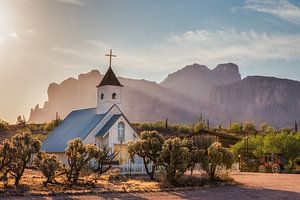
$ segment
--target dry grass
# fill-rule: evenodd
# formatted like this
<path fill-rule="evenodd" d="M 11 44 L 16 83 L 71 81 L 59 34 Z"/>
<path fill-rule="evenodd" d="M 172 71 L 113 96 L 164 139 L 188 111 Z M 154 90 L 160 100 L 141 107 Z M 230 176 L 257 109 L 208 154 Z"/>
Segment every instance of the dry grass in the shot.
<path fill-rule="evenodd" d="M 151 181 L 146 178 L 140 177 L 134 179 L 126 178 L 119 179 L 118 181 L 112 181 L 109 179 L 109 175 L 104 175 L 99 178 L 96 174 L 84 175 L 80 177 L 80 182 L 76 185 L 71 186 L 67 184 L 65 178 L 62 177 L 56 178 L 58 184 L 49 184 L 45 187 L 43 183 L 45 179 L 40 171 L 26 170 L 24 175 L 21 180 L 20 185 L 17 189 L 13 187 L 14 180 L 11 177 L 9 180 L 9 187 L 4 189 L 3 183 L 0 181 L 0 196 L 22 195 L 47 195 L 70 194 L 84 194 L 112 192 L 137 192 L 158 191 L 162 190 L 159 183 L 155 181 Z"/>
<path fill-rule="evenodd" d="M 184 176 L 180 181 L 184 186 L 180 188 L 170 188 L 162 183 L 157 181 L 152 181 L 147 177 L 143 177 L 137 176 L 133 178 L 119 177 L 113 181 L 111 178 L 111 174 L 105 174 L 100 177 L 93 173 L 83 173 L 78 184 L 71 186 L 66 183 L 66 179 L 63 177 L 56 178 L 58 184 L 49 184 L 45 187 L 43 183 L 45 179 L 40 171 L 26 170 L 24 175 L 21 180 L 20 185 L 18 188 L 13 187 L 14 180 L 11 177 L 9 180 L 9 187 L 4 189 L 3 183 L 0 181 L 0 197 L 7 196 L 13 196 L 44 195 L 77 195 L 94 194 L 114 192 L 152 192 L 174 190 L 179 190 L 192 188 L 199 187 L 209 187 L 217 185 L 211 182 L 204 178 L 199 176 Z"/>

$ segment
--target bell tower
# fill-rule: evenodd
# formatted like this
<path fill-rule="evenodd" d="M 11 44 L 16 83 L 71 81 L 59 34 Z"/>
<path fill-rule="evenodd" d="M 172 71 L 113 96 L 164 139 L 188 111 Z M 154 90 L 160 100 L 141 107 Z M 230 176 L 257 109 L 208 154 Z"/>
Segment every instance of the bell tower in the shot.
<path fill-rule="evenodd" d="M 109 67 L 106 73 L 100 83 L 97 87 L 97 114 L 102 114 L 106 113 L 115 103 L 121 110 L 122 104 L 122 91 L 123 87 L 116 76 L 112 69 L 111 64 L 112 57 L 116 57 L 117 56 L 112 54 L 112 50 L 110 50 L 110 54 L 105 55 L 110 57 Z"/>

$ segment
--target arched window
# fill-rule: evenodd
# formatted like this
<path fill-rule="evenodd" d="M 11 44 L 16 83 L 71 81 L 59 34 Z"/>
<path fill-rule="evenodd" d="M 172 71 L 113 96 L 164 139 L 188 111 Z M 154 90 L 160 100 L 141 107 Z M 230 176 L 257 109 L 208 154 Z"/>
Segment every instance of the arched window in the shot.
<path fill-rule="evenodd" d="M 102 92 L 101 96 L 101 100 L 105 99 L 104 98 L 104 94 Z"/>
<path fill-rule="evenodd" d="M 123 122 L 119 122 L 118 125 L 118 139 L 120 140 L 124 140 L 125 134 L 125 126 Z"/>
<path fill-rule="evenodd" d="M 113 93 L 112 95 L 112 99 L 116 99 L 116 93 Z"/>

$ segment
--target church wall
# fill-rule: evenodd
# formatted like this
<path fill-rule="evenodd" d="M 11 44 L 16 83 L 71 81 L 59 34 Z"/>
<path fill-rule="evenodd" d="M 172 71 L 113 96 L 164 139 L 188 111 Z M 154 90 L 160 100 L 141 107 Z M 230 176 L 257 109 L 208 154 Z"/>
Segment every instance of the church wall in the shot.
<path fill-rule="evenodd" d="M 106 123 L 110 120 L 112 116 L 117 114 L 121 114 L 120 110 L 115 106 L 104 116 L 104 117 L 99 123 L 90 133 L 84 140 L 84 143 L 89 144 L 97 144 L 95 135 L 101 130 Z"/>
<path fill-rule="evenodd" d="M 125 119 L 122 115 L 111 128 L 109 131 L 110 135 L 109 140 L 109 146 L 112 147 L 115 145 L 113 144 L 120 144 L 120 142 L 118 138 L 118 124 L 119 122 L 123 122 L 125 126 L 125 133 L 124 142 L 123 140 L 122 144 L 126 144 L 130 141 L 133 141 L 134 139 L 133 135 L 135 132 L 133 128 L 130 125 Z"/>

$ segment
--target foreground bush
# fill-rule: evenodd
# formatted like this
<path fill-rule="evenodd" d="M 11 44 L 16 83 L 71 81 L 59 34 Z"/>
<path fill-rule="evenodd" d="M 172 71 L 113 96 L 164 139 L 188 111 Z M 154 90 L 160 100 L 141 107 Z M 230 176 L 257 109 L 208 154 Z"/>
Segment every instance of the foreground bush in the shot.
<path fill-rule="evenodd" d="M 84 167 L 88 165 L 89 161 L 93 159 L 97 154 L 98 153 L 97 148 L 95 145 L 85 145 L 81 139 L 80 138 L 76 138 L 67 143 L 69 144 L 65 152 L 68 158 L 68 161 L 69 167 L 65 169 L 68 181 L 72 184 L 76 184 L 79 178 L 80 172 Z"/>
<path fill-rule="evenodd" d="M 189 150 L 187 147 L 186 141 L 184 141 L 178 138 L 173 138 L 175 139 L 169 139 L 164 142 L 161 153 L 160 158 L 160 164 L 165 167 L 166 173 L 166 178 L 167 182 L 173 185 L 178 185 L 178 179 L 185 173 L 187 169 L 189 164 L 190 156 Z"/>
<path fill-rule="evenodd" d="M 158 164 L 158 162 L 164 140 L 163 141 L 163 136 L 156 131 L 143 131 L 141 134 L 141 139 L 133 143 L 129 143 L 128 148 L 128 152 L 133 162 L 134 162 L 134 156 L 136 155 L 142 158 L 143 160 L 145 169 L 151 180 L 155 179 L 154 178 L 155 170 Z M 148 164 L 151 163 L 152 167 L 151 172 L 148 168 Z"/>
<path fill-rule="evenodd" d="M 215 177 L 218 167 L 229 169 L 231 168 L 234 162 L 234 158 L 232 152 L 230 151 L 226 148 L 222 147 L 222 144 L 218 142 L 214 142 L 208 149 L 207 160 L 202 163 L 203 168 L 207 173 L 208 174 L 210 179 L 213 180 Z"/>
<path fill-rule="evenodd" d="M 46 180 L 43 184 L 47 185 L 47 183 L 58 183 L 55 181 L 55 177 L 59 171 L 59 170 L 63 169 L 61 167 L 61 163 L 57 158 L 55 155 L 47 154 L 43 152 L 37 154 L 34 160 L 34 164 L 37 169 L 41 171 L 46 178 Z"/>

